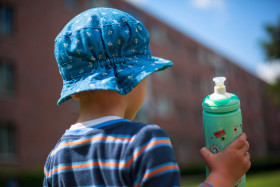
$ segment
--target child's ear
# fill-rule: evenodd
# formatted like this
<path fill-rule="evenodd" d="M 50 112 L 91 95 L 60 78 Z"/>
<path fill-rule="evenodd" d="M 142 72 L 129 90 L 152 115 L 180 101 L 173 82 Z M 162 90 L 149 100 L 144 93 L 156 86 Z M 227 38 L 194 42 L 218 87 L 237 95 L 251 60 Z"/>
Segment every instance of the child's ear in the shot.
<path fill-rule="evenodd" d="M 79 100 L 79 98 L 77 94 L 72 94 L 71 97 L 76 100 Z"/>

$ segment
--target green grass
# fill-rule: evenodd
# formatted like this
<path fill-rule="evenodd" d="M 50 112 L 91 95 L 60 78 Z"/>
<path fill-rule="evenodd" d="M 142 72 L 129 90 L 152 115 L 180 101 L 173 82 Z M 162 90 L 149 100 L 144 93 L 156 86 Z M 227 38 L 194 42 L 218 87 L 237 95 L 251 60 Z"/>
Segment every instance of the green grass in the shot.
<path fill-rule="evenodd" d="M 275 187 L 280 186 L 280 170 L 276 171 L 263 173 L 260 173 L 252 175 L 250 175 L 247 177 L 246 184 L 247 184 L 246 187 L 266 187 L 264 186 L 271 187 Z"/>
<path fill-rule="evenodd" d="M 259 171 L 250 171 L 246 177 L 246 187 L 280 187 L 280 169 L 276 169 L 278 170 L 263 171 L 265 170 Z M 14 178 L 18 180 L 19 184 L 20 187 L 35 187 L 42 186 L 42 182 L 43 178 L 42 170 L 31 172 L 14 172 L 10 171 L 10 172 L 6 170 L 5 172 L 0 172 L 0 186 L 3 186 L 8 176 L 14 176 Z M 181 179 L 181 187 L 198 187 L 199 184 L 205 179 L 205 175 L 199 175 L 190 174 L 183 176 Z"/>
<path fill-rule="evenodd" d="M 246 187 L 276 187 L 280 186 L 280 170 L 275 170 L 277 171 L 270 171 L 252 174 L 247 175 L 246 178 Z M 181 180 L 181 187 L 197 187 L 203 180 L 204 179 L 203 176 L 190 176 L 186 177 L 182 177 Z"/>

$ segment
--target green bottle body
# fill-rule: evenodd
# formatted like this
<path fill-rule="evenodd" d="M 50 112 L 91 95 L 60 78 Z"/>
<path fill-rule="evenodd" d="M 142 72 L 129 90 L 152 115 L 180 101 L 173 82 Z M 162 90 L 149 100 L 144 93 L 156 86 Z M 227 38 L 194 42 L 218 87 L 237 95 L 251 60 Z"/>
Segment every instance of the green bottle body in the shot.
<path fill-rule="evenodd" d="M 206 147 L 214 154 L 224 149 L 235 139 L 242 134 L 242 118 L 240 106 L 240 102 L 237 96 L 230 93 L 231 97 L 226 99 L 220 100 L 211 100 L 209 95 L 204 99 L 202 104 L 203 108 L 203 126 L 205 138 Z M 235 187 L 245 187 L 245 174 L 235 185 Z M 207 176 L 209 172 L 207 168 L 206 174 Z"/>

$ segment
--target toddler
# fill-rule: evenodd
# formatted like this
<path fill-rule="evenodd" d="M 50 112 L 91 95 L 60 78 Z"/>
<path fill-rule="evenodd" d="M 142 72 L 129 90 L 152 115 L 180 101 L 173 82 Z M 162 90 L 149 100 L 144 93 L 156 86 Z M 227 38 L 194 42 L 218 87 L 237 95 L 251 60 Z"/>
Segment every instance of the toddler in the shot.
<path fill-rule="evenodd" d="M 62 30 L 55 39 L 55 55 L 63 82 L 63 86 L 58 105 L 72 98 L 78 100 L 80 104 L 80 113 L 76 123 L 69 128 L 61 138 L 49 155 L 45 164 L 44 175 L 44 186 L 60 187 L 65 186 L 93 186 L 100 187 L 104 186 L 115 187 L 125 186 L 146 187 L 167 187 L 180 186 L 179 177 L 179 170 L 169 138 L 166 132 L 157 125 L 137 122 L 132 121 L 143 103 L 146 95 L 146 77 L 154 72 L 162 70 L 172 66 L 172 62 L 164 59 L 151 56 L 148 33 L 143 24 L 128 14 L 119 10 L 108 8 L 94 8 L 86 11 L 73 18 Z M 249 146 L 244 133 L 223 151 L 214 155 L 206 148 L 201 149 L 201 154 L 210 170 L 210 176 L 199 186 L 208 186 L 223 187 L 232 186 L 250 167 L 249 155 L 247 151 Z"/>

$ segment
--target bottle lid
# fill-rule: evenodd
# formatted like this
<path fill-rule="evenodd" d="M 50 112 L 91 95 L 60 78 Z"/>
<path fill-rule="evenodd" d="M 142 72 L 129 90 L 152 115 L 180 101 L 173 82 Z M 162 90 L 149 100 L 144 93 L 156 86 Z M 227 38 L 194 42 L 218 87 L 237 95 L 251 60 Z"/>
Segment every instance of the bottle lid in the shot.
<path fill-rule="evenodd" d="M 224 81 L 227 79 L 224 77 L 217 77 L 213 78 L 214 83 L 215 81 L 214 93 L 210 95 L 209 95 L 203 100 L 202 104 L 203 110 L 207 112 L 218 113 L 223 113 L 233 111 L 239 108 L 240 107 L 240 103 L 239 99 L 236 95 L 229 93 L 226 92 L 226 88 L 224 84 Z"/>
<path fill-rule="evenodd" d="M 203 100 L 202 105 L 204 111 L 214 113 L 224 113 L 233 111 L 238 109 L 239 107 L 240 109 L 240 102 L 239 98 L 235 95 L 234 94 L 230 94 L 231 96 L 230 98 L 215 100 L 210 99 L 211 95 L 209 95 Z"/>

